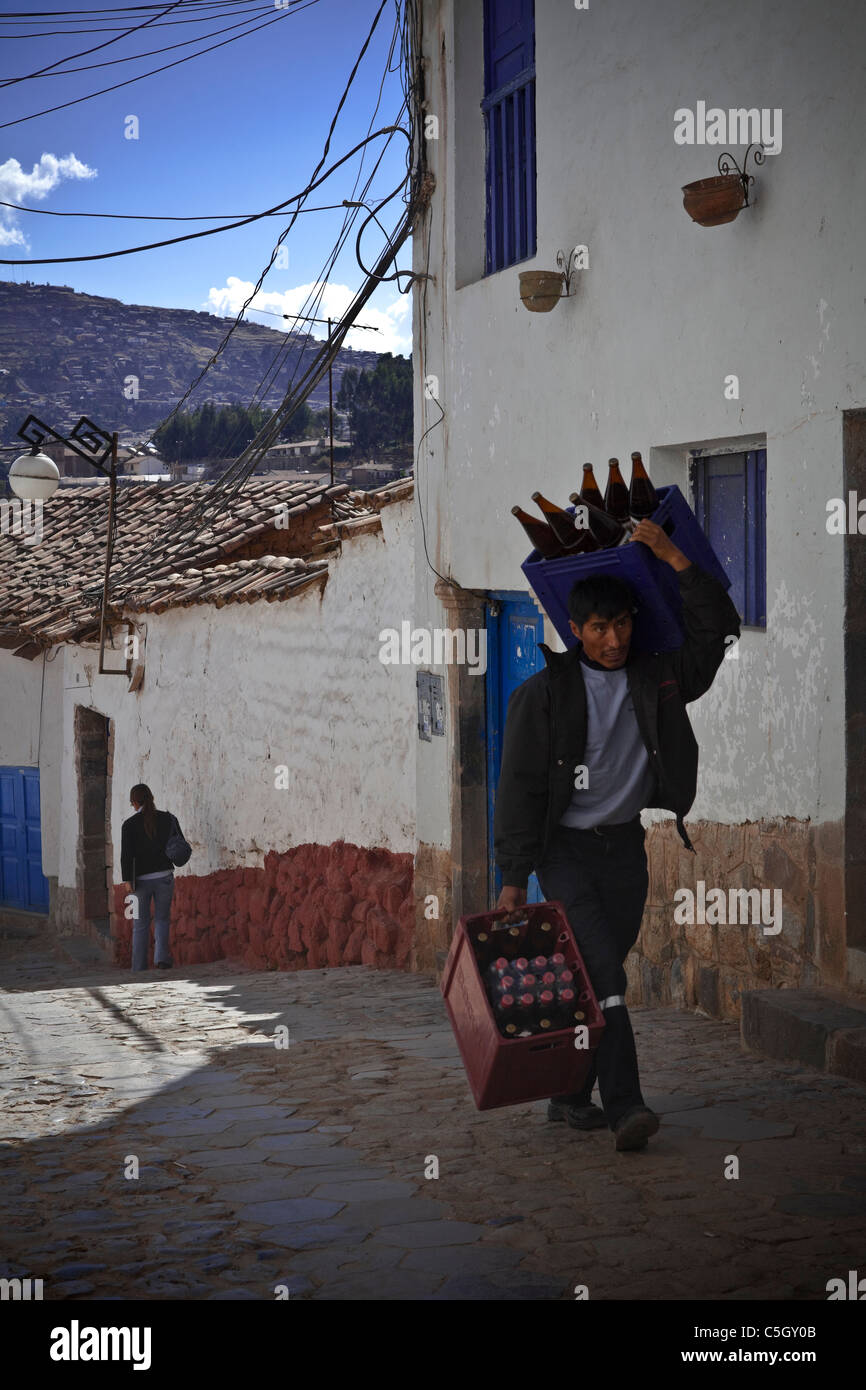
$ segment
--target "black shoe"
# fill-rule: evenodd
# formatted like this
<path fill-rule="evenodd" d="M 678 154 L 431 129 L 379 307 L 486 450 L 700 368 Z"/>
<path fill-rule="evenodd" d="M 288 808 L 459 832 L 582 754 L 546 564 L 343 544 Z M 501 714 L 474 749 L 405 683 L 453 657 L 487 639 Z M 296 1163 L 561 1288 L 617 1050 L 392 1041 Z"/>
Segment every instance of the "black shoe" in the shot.
<path fill-rule="evenodd" d="M 161 961 L 156 963 L 156 969 L 171 969 L 173 965 L 173 960 L 169 959 L 168 961 Z"/>
<path fill-rule="evenodd" d="M 547 1117 L 549 1121 L 566 1121 L 570 1127 L 580 1130 L 591 1130 L 604 1127 L 606 1123 L 603 1111 L 593 1104 L 578 1105 L 571 1101 L 551 1098 L 548 1104 Z"/>
<path fill-rule="evenodd" d="M 659 1118 L 647 1106 L 636 1106 L 627 1111 L 614 1126 L 615 1146 L 617 1150 L 636 1150 L 645 1147 L 649 1138 L 659 1130 Z"/>

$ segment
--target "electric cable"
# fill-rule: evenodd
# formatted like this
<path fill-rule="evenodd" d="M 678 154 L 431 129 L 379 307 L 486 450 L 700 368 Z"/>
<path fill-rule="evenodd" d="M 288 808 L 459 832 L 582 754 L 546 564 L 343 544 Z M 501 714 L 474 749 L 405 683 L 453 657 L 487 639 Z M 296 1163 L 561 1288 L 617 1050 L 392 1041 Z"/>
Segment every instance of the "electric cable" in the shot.
<path fill-rule="evenodd" d="M 3 81 L 0 86 L 5 86 L 45 75 L 65 62 L 86 56 L 118 42 L 127 37 L 155 23 L 157 19 L 165 16 L 182 4 L 185 0 L 173 0 L 173 2 L 151 18 L 122 32 L 115 37 L 91 48 L 58 60 L 35 72 L 13 79 Z M 88 69 L 83 68 L 72 71 L 83 71 Z M 93 66 L 103 66 L 101 63 Z"/>
<path fill-rule="evenodd" d="M 314 181 L 300 194 L 296 194 L 271 208 L 216 228 L 210 228 L 155 242 L 110 252 L 96 253 L 80 256 L 31 259 L 0 259 L 0 264 L 15 265 L 65 264 L 96 261 L 124 256 L 162 248 L 236 229 L 250 224 L 284 209 L 291 203 L 304 198 L 316 187 L 325 182 L 330 175 L 369 141 L 390 132 L 406 134 L 399 125 L 382 128 L 363 140 L 327 170 L 321 178 Z M 309 3 L 318 3 L 318 0 L 309 0 Z M 293 219 L 299 214 L 293 213 Z"/>
<path fill-rule="evenodd" d="M 0 129 L 7 129 L 79 104 L 110 92 L 118 90 L 157 74 L 166 71 L 230 44 L 279 22 L 283 19 L 319 3 L 319 0 L 306 0 L 295 9 L 282 10 L 274 17 L 249 29 L 243 34 L 233 36 L 196 53 L 177 59 L 172 62 L 99 90 L 11 121 L 0 123 Z"/>
<path fill-rule="evenodd" d="M 60 59 L 49 67 L 32 73 L 13 78 L 0 79 L 0 90 L 12 85 L 42 77 L 64 77 L 76 73 L 93 71 L 100 68 L 138 61 L 144 58 L 155 56 L 207 39 L 213 38 L 241 27 L 248 23 L 252 15 L 248 15 L 233 24 L 190 39 L 161 47 L 156 49 L 73 68 L 68 68 L 61 72 L 51 70 L 84 54 L 76 54 L 64 59 Z M 256 10 L 254 14 L 268 14 L 272 12 L 273 6 L 267 6 Z M 110 43 L 117 43 L 120 38 L 116 38 L 85 52 L 94 52 Z M 177 3 L 185 3 L 185 0 L 177 0 Z M 138 32 L 130 29 L 127 33 Z"/>
<path fill-rule="evenodd" d="M 154 16 L 155 22 L 148 27 L 157 28 L 206 23 L 235 15 L 246 9 L 248 13 L 260 12 L 262 0 L 214 0 L 214 4 L 194 6 L 202 12 L 198 15 L 185 19 L 160 19 Z M 63 38 L 73 36 L 91 36 L 102 33 L 120 33 L 120 29 L 112 27 L 110 23 L 101 28 L 89 27 L 78 29 L 64 28 L 20 34 L 7 33 L 0 27 L 0 35 L 5 40 L 25 40 L 41 38 Z M 110 15 L 121 24 L 126 23 L 130 11 L 121 10 Z M 8 15 L 0 15 L 0 26 L 10 23 L 26 23 L 26 20 L 16 20 Z M 57 17 L 54 21 L 59 24 L 84 22 L 71 17 Z M 300 4 L 302 0 L 288 0 L 287 4 L 279 8 L 290 9 Z M 182 0 L 186 8 L 192 8 L 192 0 Z M 207 10 L 224 10 L 224 13 L 203 13 Z M 160 6 L 147 7 L 157 11 Z M 266 6 L 269 10 L 275 6 Z"/>
<path fill-rule="evenodd" d="M 346 335 L 364 305 L 378 286 L 377 275 L 383 273 L 410 233 L 417 208 L 417 197 L 411 196 L 400 229 L 388 243 L 369 279 L 357 294 L 297 386 L 285 396 L 282 405 L 216 484 L 194 485 L 199 495 L 185 521 L 182 533 L 185 538 L 191 531 L 196 535 L 207 523 L 208 513 L 223 504 L 227 496 L 233 496 L 253 470 L 256 462 L 277 438 L 293 415 L 315 388 L 341 349 Z M 312 184 L 327 155 L 331 136 L 349 88 L 387 0 L 383 0 L 361 54 L 356 64 L 330 128 L 322 158 L 314 174 Z M 151 568 L 156 556 L 152 551 L 138 563 L 131 562 L 122 575 L 123 583 L 130 583 L 146 566 Z M 270 263 L 242 309 L 219 351 L 224 347 L 261 285 Z M 207 366 L 164 423 L 171 419 L 206 371 Z M 414 123 L 409 105 L 410 133 L 398 128 L 411 143 Z M 178 534 L 176 530 L 162 546 L 177 544 Z"/>
<path fill-rule="evenodd" d="M 231 326 L 216 350 L 174 408 L 157 428 L 162 428 L 174 417 L 225 349 L 233 333 L 241 322 L 246 311 L 260 289 L 275 260 L 280 246 L 291 229 L 299 213 L 296 209 L 291 220 L 278 239 L 267 264 L 261 272 L 252 294 L 248 296 Z M 360 53 L 352 69 L 329 128 L 321 158 L 305 191 L 288 202 L 303 200 L 327 175 L 317 178 L 330 148 L 330 141 L 341 111 L 350 91 L 365 53 L 371 41 L 387 0 L 382 0 Z M 364 139 L 355 149 L 338 161 L 329 172 L 343 163 L 364 144 Z M 406 134 L 400 127 L 393 127 L 395 131 Z M 380 131 L 373 136 L 368 135 L 367 139 L 377 138 Z"/>
<path fill-rule="evenodd" d="M 260 214 L 247 214 L 185 215 L 152 215 L 65 211 L 29 207 L 0 199 L 0 206 L 33 214 L 57 217 L 71 217 L 119 220 L 154 221 L 162 222 L 221 221 L 228 218 L 243 219 L 272 216 L 281 216 L 284 210 L 282 206 Z M 306 212 L 316 212 L 338 210 L 342 207 L 343 203 L 302 209 Z"/>

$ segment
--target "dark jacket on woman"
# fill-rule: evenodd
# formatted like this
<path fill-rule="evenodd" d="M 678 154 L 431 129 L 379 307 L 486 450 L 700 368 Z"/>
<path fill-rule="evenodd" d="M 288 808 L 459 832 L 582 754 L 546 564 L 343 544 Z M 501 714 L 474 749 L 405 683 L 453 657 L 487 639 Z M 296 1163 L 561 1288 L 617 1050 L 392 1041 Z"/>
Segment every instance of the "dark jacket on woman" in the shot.
<path fill-rule="evenodd" d="M 174 828 L 174 817 L 169 812 L 156 810 L 156 829 L 153 838 L 148 836 L 143 823 L 143 811 L 136 812 L 125 820 L 122 825 L 121 852 L 121 871 L 123 880 L 129 882 L 134 890 L 138 876 L 168 870 L 174 870 L 174 866 L 165 853 L 165 846 Z"/>
<path fill-rule="evenodd" d="M 508 705 L 500 779 L 496 797 L 494 824 L 495 857 L 506 886 L 526 887 L 530 873 L 543 861 L 555 829 L 571 802 L 575 767 L 583 762 L 587 730 L 587 704 L 578 646 L 559 654 L 540 643 L 548 666 L 518 686 Z M 638 725 L 657 781 L 649 805 L 674 811 L 679 835 L 688 849 L 694 850 L 682 823 L 696 796 L 698 748 L 685 706 L 707 692 L 725 656 L 726 637 L 740 634 L 740 619 L 725 589 L 716 579 L 693 564 L 677 573 L 686 637 L 680 649 L 661 654 L 630 652 L 625 668 Z"/>

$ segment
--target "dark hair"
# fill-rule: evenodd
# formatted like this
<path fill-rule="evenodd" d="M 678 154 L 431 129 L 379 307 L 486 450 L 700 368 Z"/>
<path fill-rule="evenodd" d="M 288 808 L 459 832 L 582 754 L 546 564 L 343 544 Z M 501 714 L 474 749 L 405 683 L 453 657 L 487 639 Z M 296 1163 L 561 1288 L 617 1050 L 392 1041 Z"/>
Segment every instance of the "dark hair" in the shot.
<path fill-rule="evenodd" d="M 130 790 L 130 798 L 136 802 L 141 808 L 141 814 L 144 828 L 150 839 L 155 836 L 157 827 L 156 810 L 153 795 L 149 787 L 145 784 L 137 784 Z"/>
<path fill-rule="evenodd" d="M 568 604 L 569 615 L 578 627 L 582 627 L 593 613 L 604 619 L 614 619 L 625 611 L 633 614 L 636 610 L 636 595 L 630 584 L 615 575 L 597 574 L 576 582 L 569 593 Z"/>

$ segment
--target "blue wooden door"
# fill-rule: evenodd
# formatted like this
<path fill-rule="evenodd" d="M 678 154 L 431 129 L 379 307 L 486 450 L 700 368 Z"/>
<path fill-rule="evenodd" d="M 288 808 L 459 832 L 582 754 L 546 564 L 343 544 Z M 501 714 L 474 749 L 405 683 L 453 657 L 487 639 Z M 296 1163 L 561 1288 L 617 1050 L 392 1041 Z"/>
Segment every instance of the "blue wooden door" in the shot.
<path fill-rule="evenodd" d="M 502 744 L 509 697 L 515 688 L 544 666 L 544 658 L 537 645 L 543 638 L 543 618 L 527 594 L 510 591 L 499 591 L 488 595 L 487 741 L 489 905 L 494 906 L 502 887 L 501 874 L 495 865 L 493 850 L 493 815 L 502 755 Z M 528 884 L 528 902 L 537 902 L 543 899 L 534 873 Z"/>
<path fill-rule="evenodd" d="M 47 912 L 49 901 L 49 885 L 42 872 L 39 773 L 38 768 L 22 767 L 0 767 L 0 905 L 36 912 Z"/>

